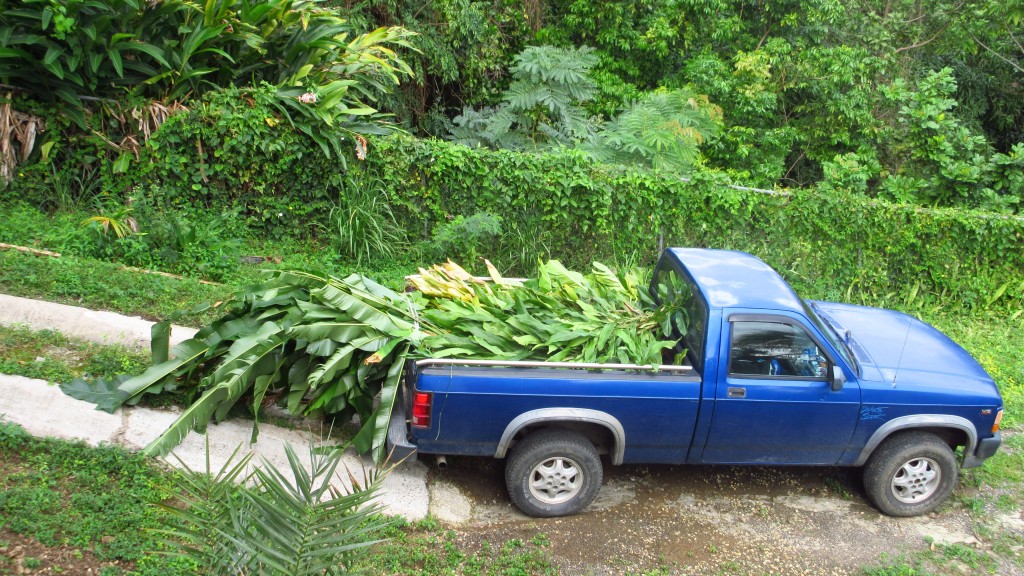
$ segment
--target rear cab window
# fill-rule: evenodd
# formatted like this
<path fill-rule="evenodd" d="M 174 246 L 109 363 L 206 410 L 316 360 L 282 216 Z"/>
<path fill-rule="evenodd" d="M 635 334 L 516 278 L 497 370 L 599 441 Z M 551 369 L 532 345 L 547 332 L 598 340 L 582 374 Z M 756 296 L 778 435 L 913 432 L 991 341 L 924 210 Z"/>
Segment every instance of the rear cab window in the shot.
<path fill-rule="evenodd" d="M 704 351 L 708 314 L 708 307 L 692 279 L 669 258 L 663 257 L 659 262 L 652 279 L 651 291 L 656 303 L 661 306 L 668 306 L 673 309 L 672 320 L 674 335 L 682 340 L 681 346 L 687 349 L 687 358 L 698 372 L 703 373 Z"/>

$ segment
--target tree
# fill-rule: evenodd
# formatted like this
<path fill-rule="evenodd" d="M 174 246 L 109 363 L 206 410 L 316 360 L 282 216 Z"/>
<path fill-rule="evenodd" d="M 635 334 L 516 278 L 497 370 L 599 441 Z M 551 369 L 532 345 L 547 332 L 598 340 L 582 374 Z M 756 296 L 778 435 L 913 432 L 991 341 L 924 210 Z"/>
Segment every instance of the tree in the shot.
<path fill-rule="evenodd" d="M 595 159 L 606 162 L 641 165 L 681 173 L 687 172 L 700 159 L 699 146 L 717 137 L 721 130 L 722 109 L 710 102 L 707 96 L 697 95 L 685 90 L 658 90 L 639 100 L 599 130 L 592 143 L 585 147 Z"/>
<path fill-rule="evenodd" d="M 470 146 L 512 149 L 541 149 L 554 146 L 573 145 L 588 138 L 594 132 L 594 123 L 581 105 L 593 99 L 597 87 L 589 73 L 597 61 L 592 49 L 586 47 L 566 49 L 546 46 L 528 48 L 515 57 L 515 64 L 511 70 L 514 80 L 504 94 L 502 103 L 496 107 L 479 110 L 464 109 L 463 114 L 455 118 L 450 139 Z"/>

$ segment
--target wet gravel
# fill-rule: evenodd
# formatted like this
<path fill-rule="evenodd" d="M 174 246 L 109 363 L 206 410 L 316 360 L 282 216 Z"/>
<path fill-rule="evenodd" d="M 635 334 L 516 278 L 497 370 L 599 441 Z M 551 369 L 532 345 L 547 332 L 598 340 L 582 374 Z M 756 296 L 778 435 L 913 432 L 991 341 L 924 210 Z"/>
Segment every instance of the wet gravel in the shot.
<path fill-rule="evenodd" d="M 980 552 L 991 549 L 991 540 L 976 533 L 976 523 L 962 506 L 950 503 L 932 515 L 915 518 L 893 518 L 880 514 L 864 498 L 858 469 L 809 467 L 605 466 L 605 480 L 597 500 L 581 514 L 566 518 L 538 519 L 525 517 L 510 504 L 504 486 L 502 462 L 488 459 L 449 458 L 446 470 L 431 469 L 428 478 L 433 493 L 431 514 L 456 527 L 463 544 L 469 547 L 516 538 L 527 541 L 542 533 L 550 544 L 547 550 L 564 575 L 608 575 L 649 573 L 691 575 L 720 574 L 834 575 L 862 574 L 864 567 L 877 566 L 940 544 L 964 546 Z M 1002 551 L 997 575 L 1023 576 L 1020 551 Z M 1024 522 L 1019 509 L 995 527 L 997 531 L 1008 531 L 1024 537 Z M 992 573 L 988 569 L 955 563 L 947 573 Z"/>

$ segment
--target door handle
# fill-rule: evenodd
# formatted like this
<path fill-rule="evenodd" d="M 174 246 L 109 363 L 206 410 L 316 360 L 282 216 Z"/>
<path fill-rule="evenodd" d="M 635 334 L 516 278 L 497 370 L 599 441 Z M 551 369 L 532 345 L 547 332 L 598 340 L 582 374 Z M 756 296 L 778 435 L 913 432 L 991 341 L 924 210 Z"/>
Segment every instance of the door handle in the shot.
<path fill-rule="evenodd" d="M 739 387 L 727 387 L 727 398 L 746 398 L 746 389 Z"/>

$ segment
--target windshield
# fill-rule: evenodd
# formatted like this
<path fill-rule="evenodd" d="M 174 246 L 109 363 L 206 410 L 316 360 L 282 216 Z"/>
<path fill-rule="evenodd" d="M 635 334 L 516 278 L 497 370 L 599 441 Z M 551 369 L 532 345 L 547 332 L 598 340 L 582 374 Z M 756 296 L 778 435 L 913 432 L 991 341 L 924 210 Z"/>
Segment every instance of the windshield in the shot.
<path fill-rule="evenodd" d="M 801 300 L 806 314 L 819 330 L 829 341 L 832 346 L 850 367 L 860 374 L 860 368 L 851 350 L 843 338 L 840 337 L 835 327 L 829 322 L 823 321 L 815 304 Z"/>

